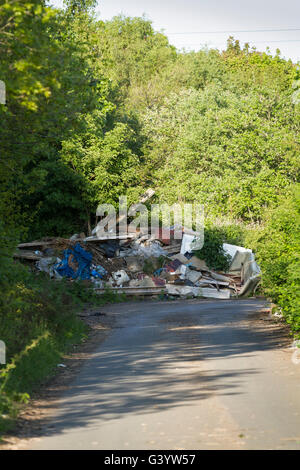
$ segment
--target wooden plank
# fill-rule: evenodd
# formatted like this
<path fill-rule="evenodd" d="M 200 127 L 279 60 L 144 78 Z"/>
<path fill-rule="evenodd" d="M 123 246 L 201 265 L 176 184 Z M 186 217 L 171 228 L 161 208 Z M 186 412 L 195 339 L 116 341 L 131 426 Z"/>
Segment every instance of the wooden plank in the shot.
<path fill-rule="evenodd" d="M 136 234 L 134 233 L 129 233 L 127 234 L 109 234 L 106 236 L 97 237 L 93 236 L 85 238 L 84 241 L 89 242 L 93 242 L 109 240 L 116 240 L 131 239 L 136 237 Z"/>
<path fill-rule="evenodd" d="M 208 279 L 204 277 L 203 277 L 197 282 L 202 283 L 211 284 L 217 286 L 223 286 L 227 287 L 229 286 L 229 282 L 219 281 L 217 281 L 213 279 Z"/>
<path fill-rule="evenodd" d="M 33 241 L 35 242 L 22 243 L 17 246 L 18 248 L 37 247 L 43 246 L 47 246 L 55 244 L 55 241 L 48 242 L 44 241 Z"/>
<path fill-rule="evenodd" d="M 139 204 L 141 204 L 145 202 L 152 197 L 155 193 L 155 191 L 150 188 L 142 195 L 138 203 Z M 116 224 L 118 225 L 125 219 L 127 219 L 127 212 L 126 214 L 118 215 L 116 219 Z M 113 219 L 114 215 L 109 215 L 107 216 L 106 225 Z M 95 226 L 95 228 L 93 231 L 97 228 Z M 115 238 L 113 239 L 118 239 L 116 238 Z"/>
<path fill-rule="evenodd" d="M 155 193 L 155 191 L 150 188 L 150 189 L 147 190 L 144 195 L 142 195 L 138 203 L 139 204 L 141 204 L 145 202 L 151 198 Z M 117 225 L 121 225 L 119 224 L 125 219 L 127 219 L 127 214 L 122 214 L 121 216 L 119 215 L 116 220 Z"/>
<path fill-rule="evenodd" d="M 220 281 L 231 282 L 231 278 L 225 275 L 220 274 L 213 271 L 208 272 L 210 273 L 211 277 L 218 281 Z"/>
<path fill-rule="evenodd" d="M 40 260 L 43 257 L 39 255 L 37 255 L 33 252 L 24 250 L 25 251 L 22 251 L 14 253 L 13 257 L 15 258 L 22 259 L 26 259 L 36 261 Z"/>
<path fill-rule="evenodd" d="M 175 244 L 177 245 L 162 246 L 163 250 L 169 253 L 175 252 L 173 253 L 175 253 L 179 250 L 180 252 L 181 244 Z"/>
<path fill-rule="evenodd" d="M 152 189 L 150 188 L 144 193 L 146 194 L 142 195 L 139 201 L 139 203 L 143 203 L 150 199 L 155 193 L 156 192 Z"/>
<path fill-rule="evenodd" d="M 114 288 L 114 287 L 109 288 L 109 291 L 120 294 L 123 293 L 130 295 L 153 295 L 158 294 L 163 292 L 167 292 L 165 287 L 159 287 L 161 286 L 157 287 L 121 287 Z M 107 290 L 107 289 L 100 288 L 96 288 L 94 289 L 97 294 L 103 294 L 108 291 Z"/>
<path fill-rule="evenodd" d="M 217 289 L 207 288 L 203 288 L 201 289 L 202 293 L 202 296 L 207 298 L 222 299 L 227 300 L 225 299 L 230 299 L 230 290 L 228 289 L 223 289 L 218 291 Z"/>

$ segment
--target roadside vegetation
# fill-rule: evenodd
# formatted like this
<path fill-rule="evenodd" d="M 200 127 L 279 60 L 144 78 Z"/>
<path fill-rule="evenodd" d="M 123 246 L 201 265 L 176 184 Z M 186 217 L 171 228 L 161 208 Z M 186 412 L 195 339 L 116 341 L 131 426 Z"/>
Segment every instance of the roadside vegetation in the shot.
<path fill-rule="evenodd" d="M 7 365 L 1 367 L 0 392 L 0 419 L 5 420 L 15 412 L 15 402 L 26 400 L 34 387 L 48 375 L 67 349 L 85 338 L 86 328 L 75 315 L 85 294 L 83 288 L 55 282 L 33 274 L 11 258 L 17 243 L 45 236 L 68 236 L 74 232 L 89 231 L 95 222 L 95 211 L 99 202 L 117 204 L 119 195 L 127 194 L 129 205 L 150 187 L 155 188 L 157 201 L 168 203 L 198 202 L 205 205 L 207 236 L 204 256 L 208 263 L 225 269 L 226 261 L 220 251 L 218 259 L 211 259 L 211 251 L 223 241 L 246 245 L 254 250 L 262 271 L 262 291 L 277 304 L 296 335 L 300 335 L 299 190 L 300 73 L 297 66 L 277 53 L 260 52 L 230 37 L 226 51 L 212 50 L 186 53 L 175 49 L 163 33 L 155 31 L 147 18 L 130 18 L 119 16 L 104 22 L 94 15 L 94 0 L 66 0 L 64 10 L 55 10 L 42 0 L 5 0 L 0 7 L 0 79 L 6 83 L 6 104 L 0 104 L 0 188 L 0 282 L 1 288 L 0 337 L 7 345 Z"/>
<path fill-rule="evenodd" d="M 45 273 L 33 273 L 18 262 L 8 261 L 4 272 L 1 267 L 0 327 L 1 339 L 5 341 L 6 351 L 6 365 L 0 365 L 0 434 L 11 426 L 18 413 L 19 406 L 27 402 L 31 394 L 42 383 L 57 370 L 57 365 L 62 362 L 63 355 L 72 349 L 73 345 L 82 343 L 87 337 L 89 330 L 77 314 L 87 305 L 91 306 L 102 305 L 108 302 L 115 302 L 123 300 L 111 292 L 100 296 L 94 293 L 80 281 L 71 283 L 67 281 L 51 281 Z"/>
<path fill-rule="evenodd" d="M 300 185 L 295 185 L 291 192 L 281 197 L 278 206 L 265 211 L 265 215 L 262 224 L 254 230 L 248 230 L 248 244 L 256 251 L 258 261 L 263 272 L 262 283 L 263 292 L 273 300 L 279 307 L 292 329 L 299 337 L 300 327 L 300 225 Z"/>

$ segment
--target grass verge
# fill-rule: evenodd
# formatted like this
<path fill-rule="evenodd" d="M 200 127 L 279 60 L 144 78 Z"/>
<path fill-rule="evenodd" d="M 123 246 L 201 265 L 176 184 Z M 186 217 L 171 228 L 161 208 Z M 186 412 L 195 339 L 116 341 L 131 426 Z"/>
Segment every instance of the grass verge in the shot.
<path fill-rule="evenodd" d="M 9 277 L 2 284 L 3 294 L 0 301 L 0 339 L 4 342 L 6 351 L 6 363 L 0 366 L 0 436 L 12 428 L 17 417 L 21 405 L 28 401 L 32 392 L 36 391 L 43 382 L 54 374 L 64 354 L 71 350 L 72 346 L 81 343 L 88 337 L 88 326 L 76 315 L 86 304 L 93 305 L 100 305 L 125 300 L 109 291 L 101 296 L 96 294 L 83 282 L 52 281 L 45 275 L 32 273 L 18 263 L 14 263 Z"/>

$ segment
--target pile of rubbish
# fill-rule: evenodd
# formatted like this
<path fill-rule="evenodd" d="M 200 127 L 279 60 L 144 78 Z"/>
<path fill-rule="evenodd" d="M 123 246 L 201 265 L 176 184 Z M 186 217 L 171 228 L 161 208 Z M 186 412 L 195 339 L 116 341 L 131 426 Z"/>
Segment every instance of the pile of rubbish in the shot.
<path fill-rule="evenodd" d="M 198 258 L 193 254 L 193 249 L 188 247 L 186 252 L 187 242 L 185 233 L 179 246 L 175 241 L 168 245 L 164 244 L 160 239 L 146 238 L 136 232 L 136 237 L 127 239 L 88 240 L 87 238 L 64 239 L 58 238 L 46 239 L 20 245 L 14 257 L 34 262 L 36 269 L 48 273 L 51 278 L 58 279 L 67 278 L 71 280 L 89 280 L 100 294 L 108 288 L 131 295 L 153 295 L 163 293 L 169 296 L 192 297 L 201 297 L 221 299 L 228 299 L 233 296 L 240 296 L 249 294 L 254 290 L 260 279 L 260 270 L 254 258 L 252 251 L 238 246 L 224 244 L 223 249 L 232 257 L 231 265 L 227 273 L 213 271 L 207 267 L 205 261 Z"/>
<path fill-rule="evenodd" d="M 87 237 L 83 234 L 75 234 L 70 239 L 60 238 L 46 238 L 19 245 L 14 257 L 30 262 L 34 269 L 45 272 L 52 278 L 58 280 L 66 278 L 72 281 L 80 279 L 89 282 L 99 294 L 106 292 L 108 288 L 116 292 L 131 295 L 155 295 L 162 294 L 171 298 L 180 297 L 186 298 L 195 297 L 222 299 L 247 295 L 254 291 L 260 280 L 260 270 L 250 249 L 224 243 L 223 250 L 232 258 L 228 272 L 216 272 L 210 269 L 204 261 L 195 256 L 195 243 L 198 234 L 182 227 L 182 240 L 177 240 L 174 236 L 174 227 L 170 227 L 167 237 L 160 229 L 155 235 L 148 235 L 140 231 L 124 234 L 114 234 L 107 232 L 104 237 L 95 236 Z"/>

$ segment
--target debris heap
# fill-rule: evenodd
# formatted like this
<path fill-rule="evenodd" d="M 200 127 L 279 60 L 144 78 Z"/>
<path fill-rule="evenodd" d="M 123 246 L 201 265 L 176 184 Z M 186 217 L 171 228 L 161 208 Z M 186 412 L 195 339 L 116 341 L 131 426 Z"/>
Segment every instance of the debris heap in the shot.
<path fill-rule="evenodd" d="M 46 272 L 52 278 L 58 280 L 66 277 L 71 282 L 79 279 L 89 282 L 99 295 L 108 289 L 129 295 L 162 295 L 170 297 L 199 297 L 221 299 L 247 295 L 254 291 L 260 279 L 260 270 L 250 249 L 227 244 L 223 245 L 223 250 L 231 256 L 231 264 L 227 273 L 210 270 L 204 261 L 195 256 L 193 245 L 199 234 L 181 227 L 182 240 L 175 239 L 175 226 L 167 230 L 161 229 L 150 235 L 139 231 L 116 234 L 107 232 L 98 237 L 95 229 L 93 236 L 87 237 L 83 234 L 75 234 L 68 239 L 62 238 L 48 238 L 20 244 L 14 256 L 30 264 L 37 270 Z M 152 196 L 151 190 L 147 197 Z"/>
<path fill-rule="evenodd" d="M 120 239 L 115 235 L 111 235 L 105 240 L 71 237 L 71 239 L 53 238 L 47 238 L 19 245 L 15 257 L 31 263 L 37 270 L 46 272 L 54 279 L 61 279 L 65 277 L 72 281 L 80 279 L 89 281 L 99 294 L 105 291 L 109 288 L 119 293 L 123 292 L 129 295 L 156 295 L 161 293 L 171 297 L 201 297 L 222 299 L 249 294 L 254 290 L 260 279 L 260 270 L 251 251 L 243 248 L 224 244 L 224 249 L 233 257 L 228 273 L 212 271 L 205 262 L 194 255 L 192 250 L 185 252 L 184 235 L 180 245 L 175 239 L 167 244 L 159 237 L 146 237 L 137 231 L 134 237 Z"/>

